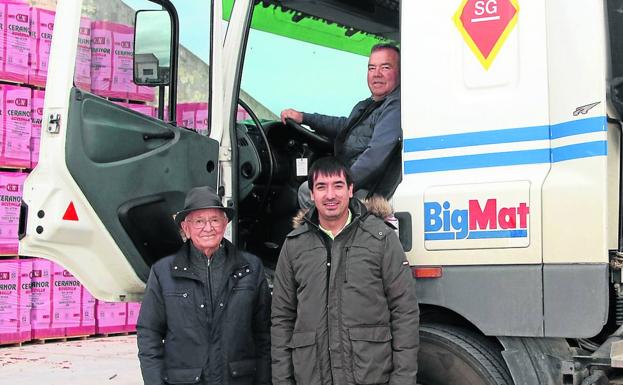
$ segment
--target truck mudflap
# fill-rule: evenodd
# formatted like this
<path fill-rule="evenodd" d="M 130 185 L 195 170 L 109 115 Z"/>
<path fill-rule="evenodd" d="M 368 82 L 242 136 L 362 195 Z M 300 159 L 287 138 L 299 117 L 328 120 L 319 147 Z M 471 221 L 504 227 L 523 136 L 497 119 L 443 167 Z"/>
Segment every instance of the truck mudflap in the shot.
<path fill-rule="evenodd" d="M 566 383 L 562 382 L 563 376 L 563 370 L 562 363 L 572 360 L 573 354 L 566 340 L 562 338 L 539 338 L 517 337 L 497 337 L 504 348 L 502 355 L 507 365 L 515 384 L 530 385 L 557 385 Z"/>

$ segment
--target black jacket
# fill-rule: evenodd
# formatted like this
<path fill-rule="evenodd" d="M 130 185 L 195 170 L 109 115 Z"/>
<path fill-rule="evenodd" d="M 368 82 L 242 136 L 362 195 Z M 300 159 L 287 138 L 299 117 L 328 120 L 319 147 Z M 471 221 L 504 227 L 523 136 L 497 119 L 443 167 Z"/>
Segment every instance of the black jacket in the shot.
<path fill-rule="evenodd" d="M 211 299 L 206 297 L 207 290 L 189 260 L 190 247 L 188 243 L 174 255 L 163 258 L 152 266 L 137 325 L 138 353 L 145 385 L 172 384 L 215 384 L 232 385 L 253 384 L 262 385 L 270 383 L 270 296 L 261 261 L 253 255 L 239 251 L 230 243 L 224 239 L 223 244 L 227 261 L 224 268 L 229 277 L 219 298 L 212 299 L 215 305 L 213 313 L 207 310 Z"/>

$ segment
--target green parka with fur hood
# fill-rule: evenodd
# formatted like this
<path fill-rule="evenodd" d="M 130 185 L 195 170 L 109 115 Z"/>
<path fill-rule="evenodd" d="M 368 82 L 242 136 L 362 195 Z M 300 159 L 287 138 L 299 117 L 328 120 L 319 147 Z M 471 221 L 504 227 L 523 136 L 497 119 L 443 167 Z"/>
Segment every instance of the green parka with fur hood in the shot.
<path fill-rule="evenodd" d="M 349 208 L 352 214 L 352 222 L 332 240 L 319 229 L 316 208 L 296 220 L 298 226 L 288 235 L 281 252 L 275 274 L 272 308 L 272 363 L 273 385 L 389 384 L 394 385 L 416 385 L 419 313 L 415 290 L 415 282 L 404 252 L 394 230 L 373 213 L 383 216 L 389 213 L 387 201 L 376 199 L 370 202 L 370 211 L 356 199 L 351 199 Z"/>

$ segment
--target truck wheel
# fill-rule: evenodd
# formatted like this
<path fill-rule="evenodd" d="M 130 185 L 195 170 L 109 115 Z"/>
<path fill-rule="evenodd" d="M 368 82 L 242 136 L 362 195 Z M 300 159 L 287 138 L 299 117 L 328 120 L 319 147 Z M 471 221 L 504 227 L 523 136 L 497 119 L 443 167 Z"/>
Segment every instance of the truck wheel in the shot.
<path fill-rule="evenodd" d="M 505 364 L 498 348 L 488 340 L 468 330 L 459 327 L 439 324 L 425 324 L 420 327 L 420 336 L 421 342 L 418 361 L 419 365 L 417 383 L 423 385 L 447 385 L 451 384 L 472 385 L 513 385 L 512 379 Z"/>

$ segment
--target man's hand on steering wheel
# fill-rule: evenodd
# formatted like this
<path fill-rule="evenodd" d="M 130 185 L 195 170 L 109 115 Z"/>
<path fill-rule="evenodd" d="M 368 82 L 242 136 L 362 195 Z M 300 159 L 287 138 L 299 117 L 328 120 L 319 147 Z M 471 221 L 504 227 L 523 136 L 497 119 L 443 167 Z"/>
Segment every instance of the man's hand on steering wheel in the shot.
<path fill-rule="evenodd" d="M 296 123 L 301 124 L 303 120 L 303 113 L 293 109 L 285 109 L 280 113 L 282 123 L 287 125 L 286 119 L 290 119 L 294 121 Z"/>
<path fill-rule="evenodd" d="M 301 124 L 303 120 L 303 113 L 293 109 L 286 109 L 281 112 L 281 117 L 282 123 L 290 127 L 291 127 L 316 147 L 324 151 L 329 152 L 333 152 L 333 143 L 328 138 L 302 126 Z"/>

